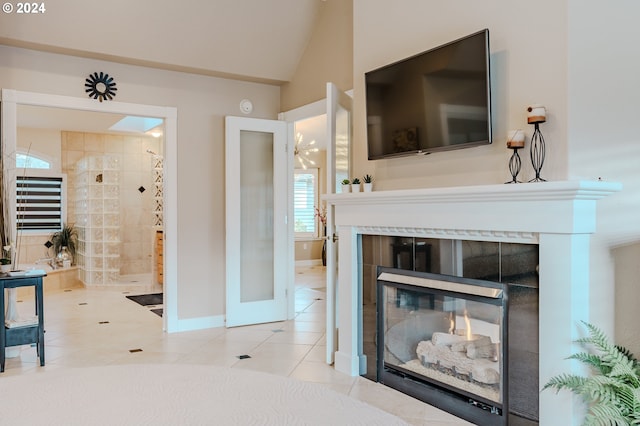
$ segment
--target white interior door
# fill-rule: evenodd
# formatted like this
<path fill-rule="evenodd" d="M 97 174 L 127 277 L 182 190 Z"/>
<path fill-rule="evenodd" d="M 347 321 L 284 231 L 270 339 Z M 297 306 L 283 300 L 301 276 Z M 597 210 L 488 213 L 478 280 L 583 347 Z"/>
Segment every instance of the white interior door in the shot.
<path fill-rule="evenodd" d="M 287 316 L 288 269 L 292 267 L 288 254 L 289 227 L 287 223 L 289 166 L 287 147 L 287 123 L 280 121 L 235 117 L 226 117 L 226 323 L 227 327 L 285 320 Z"/>
<path fill-rule="evenodd" d="M 339 90 L 333 83 L 327 83 L 327 132 L 328 136 L 327 153 L 327 193 L 339 193 L 341 180 L 350 178 L 351 160 L 351 138 L 352 134 L 351 113 L 352 98 Z M 338 264 L 337 241 L 337 232 L 334 220 L 334 206 L 329 205 L 327 211 L 327 254 L 326 277 L 327 307 L 326 330 L 327 342 L 326 362 L 330 364 L 334 363 L 334 354 L 337 349 L 337 325 L 336 315 L 338 302 L 337 297 L 337 268 Z"/>

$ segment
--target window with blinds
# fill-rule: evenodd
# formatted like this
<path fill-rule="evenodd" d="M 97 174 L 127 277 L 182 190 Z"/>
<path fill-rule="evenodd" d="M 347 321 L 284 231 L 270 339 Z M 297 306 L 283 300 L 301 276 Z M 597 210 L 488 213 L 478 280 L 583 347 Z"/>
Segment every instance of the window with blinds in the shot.
<path fill-rule="evenodd" d="M 297 170 L 297 168 L 294 172 L 294 217 L 295 221 L 294 229 L 296 237 L 318 237 L 317 222 L 315 215 L 315 208 L 318 204 L 318 184 L 317 180 L 318 176 L 318 169 Z"/>
<path fill-rule="evenodd" d="M 21 176 L 16 177 L 16 188 L 17 196 L 16 200 L 17 222 L 17 230 L 22 231 L 33 231 L 54 232 L 62 229 L 63 217 L 63 177 Z"/>

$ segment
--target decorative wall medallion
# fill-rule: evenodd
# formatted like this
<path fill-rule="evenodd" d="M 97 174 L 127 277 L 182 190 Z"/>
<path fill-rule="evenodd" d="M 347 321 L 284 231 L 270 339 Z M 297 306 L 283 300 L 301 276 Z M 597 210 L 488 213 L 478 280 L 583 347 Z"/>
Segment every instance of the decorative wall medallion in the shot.
<path fill-rule="evenodd" d="M 94 72 L 85 80 L 85 90 L 88 94 L 90 98 L 97 99 L 101 102 L 106 99 L 111 101 L 116 95 L 117 88 L 114 78 L 105 73 L 101 72 L 100 73 Z"/>

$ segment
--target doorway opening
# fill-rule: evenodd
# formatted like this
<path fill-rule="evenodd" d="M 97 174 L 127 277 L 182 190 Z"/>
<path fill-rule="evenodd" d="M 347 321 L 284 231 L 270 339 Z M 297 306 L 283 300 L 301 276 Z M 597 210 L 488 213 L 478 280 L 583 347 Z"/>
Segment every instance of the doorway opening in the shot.
<path fill-rule="evenodd" d="M 133 189 L 139 197 L 147 191 L 153 198 L 151 204 L 153 210 L 157 207 L 154 203 L 161 202 L 162 226 L 169 238 L 162 238 L 163 259 L 177 254 L 176 237 L 177 232 L 176 215 L 176 137 L 176 110 L 172 108 L 114 102 L 97 104 L 90 100 L 69 97 L 20 92 L 2 89 L 3 149 L 5 153 L 18 152 L 22 129 L 35 128 L 35 121 L 52 121 L 48 125 L 40 124 L 41 128 L 60 128 L 65 118 L 76 124 L 63 126 L 74 131 L 67 134 L 66 145 L 78 149 L 77 139 L 80 134 L 90 140 L 89 145 L 83 144 L 83 156 L 104 160 L 104 155 L 119 153 L 122 160 L 119 165 L 127 171 L 133 163 L 138 163 L 142 169 L 143 162 L 148 163 L 148 169 L 152 168 L 153 160 L 147 151 L 159 152 L 167 158 L 162 173 L 163 181 L 159 193 L 154 184 L 154 175 L 151 171 L 147 183 L 134 186 L 132 181 L 138 178 L 117 178 L 120 185 L 113 185 L 113 191 L 120 193 L 121 188 Z M 146 147 L 140 139 L 136 145 L 137 152 L 125 155 L 125 151 L 132 148 L 124 143 L 125 136 L 110 136 L 113 132 L 100 133 L 95 131 L 98 127 L 86 127 L 100 121 L 113 123 L 126 116 L 152 117 L 163 121 L 164 137 Z M 164 283 L 164 329 L 169 332 L 177 330 L 177 262 L 163 262 L 161 270 Z M 77 178 L 68 167 L 79 160 L 77 149 L 62 153 L 63 144 L 62 139 L 57 150 L 43 142 L 43 149 L 52 149 L 54 158 L 58 156 L 60 173 L 65 173 L 70 181 Z M 130 237 L 121 238 L 120 228 L 92 231 L 91 240 L 96 240 L 98 235 L 102 233 L 102 240 L 126 240 Z M 94 279 L 100 274 L 93 274 L 100 265 L 105 266 L 105 257 L 98 259 L 91 259 L 87 269 Z M 91 176 L 92 183 L 104 183 L 105 176 L 115 170 L 108 170 Z M 5 175 L 14 176 L 17 171 L 6 163 Z M 132 211 L 136 210 L 135 194 L 131 199 L 132 203 L 128 208 Z M 149 250 L 153 250 L 155 239 L 148 242 Z M 157 223 L 155 213 L 149 219 L 150 223 Z M 97 212 L 92 209 L 87 211 L 87 218 Z M 112 196 L 111 201 L 119 205 L 121 201 Z M 112 270 L 120 267 L 112 262 Z M 74 212 L 67 219 L 74 220 Z M 101 223 L 105 224 L 105 218 L 103 214 Z M 131 220 L 127 212 L 127 223 Z M 135 233 L 129 229 L 126 234 Z M 100 251 L 97 247 L 90 250 Z M 105 237 L 108 232 L 112 237 Z M 67 169 L 62 168 L 65 162 Z M 43 117 L 37 117 L 39 112 Z"/>

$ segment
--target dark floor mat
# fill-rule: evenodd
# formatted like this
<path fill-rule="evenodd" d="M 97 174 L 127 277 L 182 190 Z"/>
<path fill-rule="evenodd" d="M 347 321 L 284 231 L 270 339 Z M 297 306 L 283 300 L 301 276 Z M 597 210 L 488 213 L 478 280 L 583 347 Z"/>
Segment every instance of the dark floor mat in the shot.
<path fill-rule="evenodd" d="M 163 293 L 153 293 L 155 294 L 129 295 L 125 297 L 143 306 L 158 305 L 163 305 Z"/>
<path fill-rule="evenodd" d="M 163 308 L 159 308 L 155 309 L 150 309 L 150 311 L 161 317 L 163 316 Z"/>

